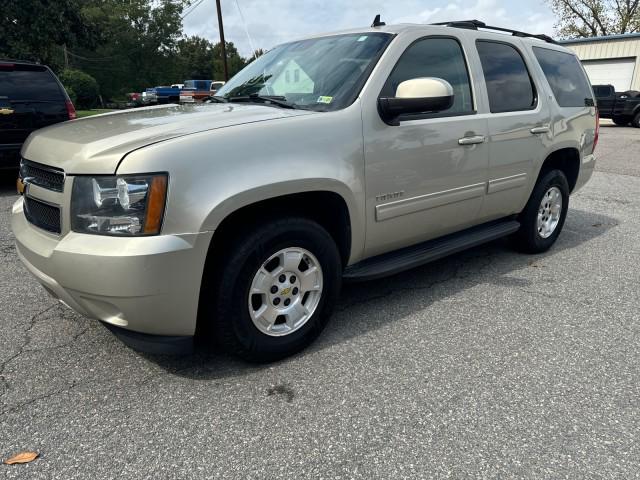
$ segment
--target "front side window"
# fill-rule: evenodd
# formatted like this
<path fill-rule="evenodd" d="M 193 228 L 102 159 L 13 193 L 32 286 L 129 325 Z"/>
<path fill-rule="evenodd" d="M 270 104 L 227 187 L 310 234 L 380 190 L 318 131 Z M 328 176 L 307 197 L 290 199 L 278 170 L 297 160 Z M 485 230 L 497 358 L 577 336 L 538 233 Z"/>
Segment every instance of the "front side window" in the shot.
<path fill-rule="evenodd" d="M 463 52 L 460 45 L 456 40 L 449 38 L 425 38 L 414 43 L 405 50 L 388 79 L 381 93 L 381 97 L 395 97 L 397 88 L 401 82 L 412 79 L 426 77 L 440 78 L 450 83 L 454 92 L 454 102 L 452 108 L 439 114 L 466 114 L 474 111 L 470 80 Z"/>
<path fill-rule="evenodd" d="M 303 40 L 278 46 L 258 58 L 237 74 L 218 91 L 217 96 L 233 101 L 233 98 L 266 96 L 279 97 L 295 107 L 323 111 L 329 111 L 341 109 L 353 102 L 373 66 L 391 39 L 392 34 L 367 32 L 360 34 L 347 34 Z"/>
<path fill-rule="evenodd" d="M 567 53 L 534 46 L 533 50 L 559 106 L 564 107 L 583 107 L 592 100 L 592 95 L 590 89 L 589 83 L 580 65 L 578 60 L 574 55 Z M 601 92 L 599 96 L 606 96 L 608 92 Z M 603 88 L 608 91 L 608 86 Z"/>
<path fill-rule="evenodd" d="M 481 62 L 489 99 L 490 111 L 495 113 L 528 110 L 534 108 L 536 104 L 535 90 L 526 66 L 521 54 L 512 46 L 504 43 L 480 40 L 476 42 L 477 49 Z"/>

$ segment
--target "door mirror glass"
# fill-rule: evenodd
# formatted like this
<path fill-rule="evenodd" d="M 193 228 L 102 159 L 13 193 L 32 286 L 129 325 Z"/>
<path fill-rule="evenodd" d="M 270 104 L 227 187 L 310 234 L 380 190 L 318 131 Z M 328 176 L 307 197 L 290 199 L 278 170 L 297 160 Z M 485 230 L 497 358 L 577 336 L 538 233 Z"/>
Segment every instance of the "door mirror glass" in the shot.
<path fill-rule="evenodd" d="M 423 77 L 403 81 L 398 86 L 395 93 L 395 97 L 382 97 L 377 101 L 382 120 L 391 125 L 398 125 L 400 116 L 404 114 L 433 113 L 451 108 L 454 102 L 454 95 L 453 88 L 450 83 L 443 79 L 430 77 Z"/>

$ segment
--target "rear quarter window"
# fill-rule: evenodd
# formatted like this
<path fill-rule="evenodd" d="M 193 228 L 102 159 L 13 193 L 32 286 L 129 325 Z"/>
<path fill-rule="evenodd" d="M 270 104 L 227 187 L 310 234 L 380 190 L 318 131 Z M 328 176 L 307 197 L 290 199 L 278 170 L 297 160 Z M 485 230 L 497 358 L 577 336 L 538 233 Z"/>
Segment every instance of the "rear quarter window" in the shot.
<path fill-rule="evenodd" d="M 533 47 L 534 53 L 550 86 L 556 100 L 561 107 L 582 107 L 587 106 L 592 99 L 591 88 L 586 76 L 577 58 L 572 54 L 554 50 L 538 47 Z M 608 96 L 610 92 L 601 92 L 599 96 Z"/>
<path fill-rule="evenodd" d="M 31 101 L 60 102 L 64 103 L 66 99 L 60 86 L 56 79 L 48 69 L 38 66 L 23 66 L 19 65 L 11 66 L 6 66 L 0 65 L 0 96 L 7 96 L 9 101 L 19 101 L 24 100 Z"/>

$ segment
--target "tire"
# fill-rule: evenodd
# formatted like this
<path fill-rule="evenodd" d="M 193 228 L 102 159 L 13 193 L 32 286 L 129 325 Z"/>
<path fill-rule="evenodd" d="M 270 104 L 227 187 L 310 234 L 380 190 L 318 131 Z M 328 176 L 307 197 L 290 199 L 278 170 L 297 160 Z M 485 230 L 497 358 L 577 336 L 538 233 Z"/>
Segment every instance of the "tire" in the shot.
<path fill-rule="evenodd" d="M 208 310 L 213 316 L 204 320 L 211 322 L 215 342 L 224 350 L 252 362 L 270 362 L 289 356 L 303 349 L 315 340 L 326 325 L 338 296 L 341 284 L 342 270 L 341 258 L 336 245 L 331 236 L 317 223 L 304 218 L 294 217 L 264 223 L 246 234 L 241 234 L 233 241 L 228 243 L 230 251 L 225 250 L 225 258 L 219 263 L 217 281 L 212 282 L 212 288 L 200 302 L 214 302 Z M 303 291 L 303 282 L 308 276 L 314 289 L 320 284 L 320 291 Z M 267 327 L 267 315 L 272 321 L 275 312 L 280 313 L 271 327 Z M 264 308 L 267 313 L 255 320 L 251 316 L 256 315 Z M 299 255 L 302 261 L 292 267 Z M 259 288 L 262 293 L 250 294 Z M 286 255 L 288 265 L 282 264 Z M 301 319 L 299 313 L 307 311 Z"/>
<path fill-rule="evenodd" d="M 633 127 L 638 128 L 640 128 L 640 112 L 638 112 L 633 119 L 631 123 Z"/>
<path fill-rule="evenodd" d="M 629 124 L 630 120 L 629 118 L 625 117 L 613 117 L 612 120 L 614 123 L 615 124 L 619 126 L 626 126 Z"/>
<path fill-rule="evenodd" d="M 569 205 L 569 188 L 567 178 L 561 170 L 555 169 L 542 173 L 535 186 L 527 204 L 519 216 L 521 227 L 512 238 L 515 248 L 526 253 L 541 253 L 547 251 L 556 241 L 564 225 Z M 559 195 L 561 205 L 558 213 L 557 208 L 547 209 L 547 205 L 552 206 L 557 203 L 552 199 Z M 537 223 L 540 212 L 542 224 Z"/>

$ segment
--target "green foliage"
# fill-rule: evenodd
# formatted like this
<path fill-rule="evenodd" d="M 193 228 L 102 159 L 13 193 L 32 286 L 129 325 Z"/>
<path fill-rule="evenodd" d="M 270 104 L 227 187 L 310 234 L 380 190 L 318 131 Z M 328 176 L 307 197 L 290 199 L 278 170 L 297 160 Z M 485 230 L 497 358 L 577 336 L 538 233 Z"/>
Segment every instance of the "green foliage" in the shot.
<path fill-rule="evenodd" d="M 556 26 L 557 31 L 562 37 L 579 38 L 631 33 L 640 31 L 640 2 L 636 1 L 606 0 L 546 0 L 558 18 Z"/>
<path fill-rule="evenodd" d="M 90 27 L 85 20 L 81 11 L 82 0 L 0 0 L 0 57 L 37 61 L 47 64 L 56 70 L 62 66 L 64 61 L 62 49 L 62 45 L 76 45 L 80 43 L 87 45 L 90 49 L 94 42 Z"/>
<path fill-rule="evenodd" d="M 219 80 L 224 79 L 220 45 L 200 37 L 184 37 L 182 30 L 182 15 L 186 6 L 193 4 L 193 0 L 0 0 L 0 57 L 36 60 L 49 65 L 58 74 L 66 69 L 81 71 L 96 79 L 104 99 L 123 98 L 130 92 L 139 92 L 148 87 L 182 82 L 187 79 L 208 79 Z M 243 68 L 247 61 L 241 57 L 232 42 L 227 42 L 226 47 L 230 76 Z M 96 102 L 85 95 L 74 85 L 68 85 L 74 90 L 78 102 Z"/>
<path fill-rule="evenodd" d="M 59 77 L 68 93 L 71 91 L 75 97 L 74 103 L 78 108 L 89 109 L 95 107 L 98 102 L 99 89 L 97 81 L 91 76 L 79 70 L 75 70 L 67 69 L 62 72 Z"/>

